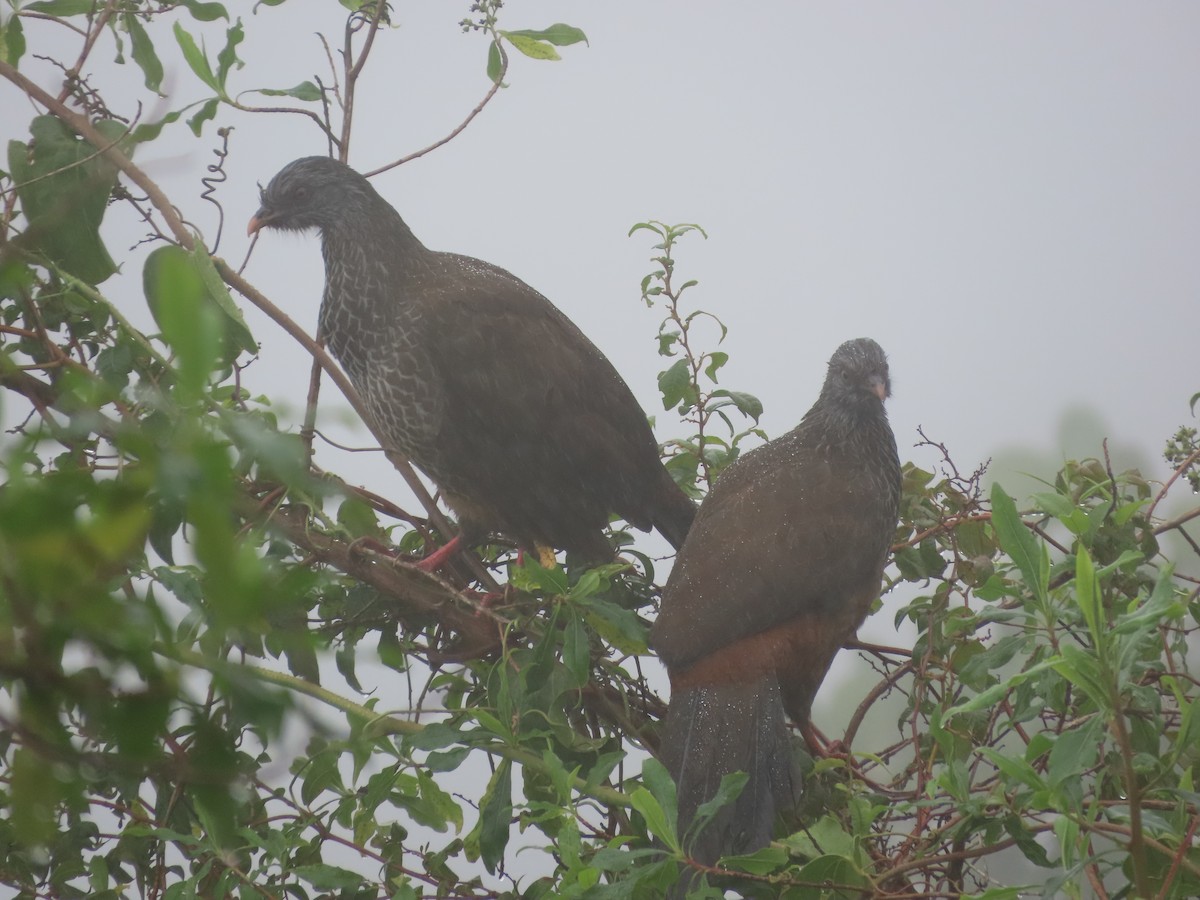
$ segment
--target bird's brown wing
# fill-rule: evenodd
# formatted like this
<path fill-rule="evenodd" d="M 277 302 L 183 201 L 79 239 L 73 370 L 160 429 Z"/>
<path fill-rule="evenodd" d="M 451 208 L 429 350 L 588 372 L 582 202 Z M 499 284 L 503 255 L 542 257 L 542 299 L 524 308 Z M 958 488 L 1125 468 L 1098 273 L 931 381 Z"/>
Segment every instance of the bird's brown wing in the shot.
<path fill-rule="evenodd" d="M 442 468 L 457 473 L 462 491 L 500 520 L 491 524 L 521 536 L 573 550 L 575 545 L 596 546 L 595 539 L 612 510 L 643 528 L 652 525 L 651 503 L 663 475 L 653 435 L 638 403 L 611 364 L 577 327 L 539 293 L 501 269 L 471 258 L 438 254 L 447 272 L 457 275 L 457 284 L 442 293 L 443 301 L 426 303 L 428 351 L 444 393 L 439 440 Z"/>
<path fill-rule="evenodd" d="M 652 632 L 652 644 L 674 673 L 683 673 L 702 662 L 713 670 L 706 677 L 735 679 L 751 677 L 756 667 L 777 665 L 776 657 L 820 645 L 822 658 L 835 652 L 845 635 L 858 625 L 879 588 L 885 557 L 880 551 L 880 502 L 868 483 L 853 467 L 806 446 L 800 428 L 750 453 L 725 472 L 701 508 L 668 583 L 661 612 Z"/>

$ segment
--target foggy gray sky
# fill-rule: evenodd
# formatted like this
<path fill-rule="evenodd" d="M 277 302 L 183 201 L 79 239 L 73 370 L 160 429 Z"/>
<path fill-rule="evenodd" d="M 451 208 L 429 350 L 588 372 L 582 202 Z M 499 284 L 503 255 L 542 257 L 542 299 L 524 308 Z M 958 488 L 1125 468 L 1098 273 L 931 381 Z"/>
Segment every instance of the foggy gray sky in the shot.
<path fill-rule="evenodd" d="M 1057 425 L 1066 407 L 1096 408 L 1112 437 L 1157 453 L 1164 438 L 1188 417 L 1186 400 L 1200 385 L 1195 349 L 1200 269 L 1200 53 L 1200 9 L 1191 4 L 837 4 L 629 2 L 592 3 L 515 0 L 503 9 L 505 28 L 542 27 L 561 20 L 586 30 L 591 44 L 562 48 L 562 62 L 537 62 L 514 54 L 507 88 L 460 137 L 431 155 L 374 179 L 426 244 L 498 262 L 549 296 L 614 360 L 666 438 L 683 432 L 657 399 L 654 332 L 659 318 L 638 300 L 651 249 L 646 235 L 624 236 L 634 221 L 700 222 L 711 239 L 687 238 L 679 250 L 679 272 L 702 283 L 689 300 L 719 315 L 730 328 L 724 385 L 760 395 L 769 434 L 790 429 L 814 398 L 828 354 L 846 337 L 873 335 L 890 353 L 895 385 L 891 414 L 902 449 L 912 444 L 919 423 L 966 467 L 1013 443 L 1038 446 L 1057 457 L 1098 451 L 1092 443 L 1064 448 Z M 381 35 L 360 92 L 351 162 L 366 170 L 424 146 L 452 129 L 483 95 L 486 41 L 457 27 L 467 3 L 396 3 L 397 28 Z M 246 19 L 245 68 L 232 76 L 237 89 L 290 85 L 326 72 L 317 29 L 338 38 L 343 11 L 338 4 L 296 0 Z M 223 112 L 217 122 L 234 126 L 228 183 L 219 193 L 229 215 L 221 254 L 238 261 L 245 251 L 244 223 L 256 206 L 256 187 L 295 156 L 325 151 L 320 135 L 303 119 Z M 301 323 L 314 325 L 322 273 L 316 237 L 266 236 L 246 274 Z M 211 239 L 216 221 L 196 188 L 207 158 L 180 124 L 138 158 Z M 306 357 L 251 312 L 264 353 L 248 374 L 252 388 L 301 405 Z M 206 95 L 165 34 L 160 47 L 168 72 L 169 109 Z M 92 70 L 97 84 L 141 84 L 135 67 L 107 67 L 96 53 Z M 117 257 L 141 233 L 123 212 L 107 224 Z M 126 290 L 132 315 L 141 311 L 139 258 Z M 5 116 L 5 137 L 24 135 L 26 115 Z M 373 478 L 395 484 L 382 462 Z"/>
<path fill-rule="evenodd" d="M 613 358 L 666 436 L 676 427 L 656 399 L 655 316 L 637 301 L 650 247 L 644 234 L 625 238 L 629 225 L 644 218 L 701 223 L 711 239 L 689 238 L 680 249 L 680 271 L 702 282 L 690 299 L 729 324 L 727 384 L 761 396 L 770 434 L 789 429 L 812 401 L 830 351 L 846 337 L 871 334 L 890 352 L 897 391 L 890 411 L 902 446 L 911 444 L 920 423 L 967 467 L 1007 444 L 1024 441 L 1058 453 L 1096 453 L 1096 447 L 1056 448 L 1058 419 L 1068 404 L 1097 407 L 1116 438 L 1143 440 L 1154 450 L 1187 415 L 1186 400 L 1200 385 L 1194 323 L 1200 276 L 1200 53 L 1200 11 L 1191 5 L 1091 4 L 746 4 L 731 14 L 730 4 L 514 2 L 504 10 L 508 27 L 542 27 L 560 19 L 585 29 L 592 45 L 564 48 L 562 63 L 539 63 L 514 55 L 508 90 L 454 143 L 375 181 L 429 246 L 474 254 L 505 266 L 552 298 Z M 452 4 L 400 4 L 400 30 L 387 34 L 373 59 L 351 162 L 368 169 L 441 137 L 484 91 L 482 40 L 459 34 Z M 303 321 L 313 322 L 320 271 L 315 239 L 262 241 L 248 274 Z M 239 180 L 266 179 L 293 156 L 323 149 L 309 128 L 276 119 L 265 144 L 260 122 L 237 123 L 232 169 Z M 318 71 L 322 58 L 308 26 L 291 39 L 273 83 L 289 85 Z M 236 227 L 253 211 L 253 192 L 225 192 Z M 287 279 L 302 254 L 310 258 L 307 278 Z M 240 249 L 239 226 L 224 252 Z M 257 378 L 276 365 L 265 353 Z"/>

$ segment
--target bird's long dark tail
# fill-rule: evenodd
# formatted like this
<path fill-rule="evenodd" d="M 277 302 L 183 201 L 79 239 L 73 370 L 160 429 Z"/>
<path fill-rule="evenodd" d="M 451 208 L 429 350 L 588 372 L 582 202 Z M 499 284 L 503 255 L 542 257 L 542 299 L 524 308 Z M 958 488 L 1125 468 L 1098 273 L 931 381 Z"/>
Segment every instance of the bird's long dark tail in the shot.
<path fill-rule="evenodd" d="M 677 550 L 681 547 L 695 517 L 697 510 L 695 503 L 674 483 L 667 472 L 663 470 L 663 484 L 653 509 L 653 525 L 670 543 Z"/>
<path fill-rule="evenodd" d="M 753 852 L 770 842 L 777 810 L 794 804 L 800 781 L 792 766 L 789 736 L 779 686 L 773 677 L 752 682 L 684 687 L 673 692 L 661 740 L 661 759 L 676 781 L 679 813 L 678 829 L 686 851 L 697 861 L 712 865 L 720 856 Z M 701 831 L 690 833 L 698 807 L 714 796 L 724 775 L 741 771 L 749 777 L 738 799 L 723 807 Z M 691 880 L 685 877 L 670 896 L 683 897 Z"/>

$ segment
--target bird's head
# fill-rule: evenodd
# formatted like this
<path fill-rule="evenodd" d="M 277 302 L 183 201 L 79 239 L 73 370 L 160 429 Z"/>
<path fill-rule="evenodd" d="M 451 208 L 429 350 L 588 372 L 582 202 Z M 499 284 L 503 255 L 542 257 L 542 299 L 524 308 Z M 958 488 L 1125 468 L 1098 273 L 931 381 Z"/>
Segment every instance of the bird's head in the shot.
<path fill-rule="evenodd" d="M 256 234 L 263 226 L 297 231 L 313 228 L 325 230 L 362 215 L 379 197 L 366 178 L 343 163 L 330 158 L 313 156 L 298 159 L 284 167 L 260 193 L 260 207 L 248 224 L 247 234 Z"/>
<path fill-rule="evenodd" d="M 837 349 L 829 361 L 827 376 L 821 393 L 822 397 L 849 409 L 878 410 L 891 392 L 888 362 L 885 354 L 880 345 L 870 338 L 858 338 L 844 343 Z"/>

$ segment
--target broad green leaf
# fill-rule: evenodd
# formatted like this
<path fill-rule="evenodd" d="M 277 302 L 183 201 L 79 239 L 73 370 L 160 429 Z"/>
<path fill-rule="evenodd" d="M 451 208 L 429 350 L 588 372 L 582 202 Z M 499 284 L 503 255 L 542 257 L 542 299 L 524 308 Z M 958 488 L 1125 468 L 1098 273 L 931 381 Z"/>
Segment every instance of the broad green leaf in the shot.
<path fill-rule="evenodd" d="M 1011 780 L 1037 791 L 1044 790 L 1047 786 L 1039 774 L 1024 760 L 1017 757 L 1011 757 L 990 747 L 979 747 L 978 752 L 986 758 Z"/>
<path fill-rule="evenodd" d="M 1042 604 L 1045 604 L 1049 575 L 1049 560 L 1043 544 L 1027 529 L 1021 520 L 1015 504 L 999 483 L 994 483 L 991 491 L 992 521 L 1002 548 L 1016 563 L 1026 584 Z"/>
<path fill-rule="evenodd" d="M 636 615 L 631 611 L 608 601 L 597 598 L 580 599 L 574 602 L 584 610 L 588 622 L 600 635 L 606 641 L 622 652 L 639 654 L 646 652 L 646 631 Z"/>
<path fill-rule="evenodd" d="M 212 98 L 201 103 L 198 111 L 187 120 L 187 125 L 197 137 L 202 133 L 204 123 L 211 120 L 215 117 L 220 101 L 218 98 Z"/>
<path fill-rule="evenodd" d="M 159 94 L 164 72 L 162 64 L 158 57 L 153 43 L 137 15 L 124 14 L 122 20 L 130 36 L 133 58 L 142 71 L 146 87 Z"/>
<path fill-rule="evenodd" d="M 517 32 L 502 31 L 498 33 L 505 38 L 510 44 L 524 55 L 534 59 L 547 60 L 558 60 L 562 58 L 550 43 L 523 35 Z"/>
<path fill-rule="evenodd" d="M 707 354 L 709 361 L 704 370 L 706 376 L 714 382 L 717 382 L 717 373 L 728 361 L 729 357 L 727 353 L 719 351 L 714 351 Z"/>
<path fill-rule="evenodd" d="M 310 81 L 305 81 L 289 89 L 272 89 L 266 88 L 258 89 L 258 93 L 268 96 L 288 96 L 307 102 L 320 101 L 322 94 L 319 87 Z"/>
<path fill-rule="evenodd" d="M 752 854 L 744 855 L 723 857 L 720 864 L 726 868 L 758 875 L 765 875 L 778 869 L 788 861 L 789 853 L 781 846 L 768 846 Z"/>
<path fill-rule="evenodd" d="M 205 22 L 214 21 L 220 18 L 229 19 L 228 13 L 222 4 L 215 2 L 203 2 L 203 0 L 181 0 L 181 5 L 185 7 L 196 20 Z"/>
<path fill-rule="evenodd" d="M 9 15 L 8 19 L 0 25 L 0 57 L 11 66 L 17 67 L 26 50 L 26 42 L 20 17 L 13 15 Z"/>
<path fill-rule="evenodd" d="M 1104 626 L 1103 617 L 1104 613 L 1094 567 L 1087 549 L 1079 542 L 1076 548 L 1076 598 L 1093 639 L 1094 645 L 1099 646 L 1104 639 L 1102 631 Z"/>
<path fill-rule="evenodd" d="M 316 889 L 337 891 L 351 889 L 363 885 L 363 877 L 355 872 L 336 866 L 327 864 L 312 864 L 291 867 L 288 873 L 310 884 Z"/>
<path fill-rule="evenodd" d="M 1034 890 L 1034 885 L 1017 887 L 994 887 L 986 889 L 982 893 L 962 895 L 961 900 L 1017 900 Z"/>
<path fill-rule="evenodd" d="M 488 79 L 494 83 L 499 82 L 502 75 L 502 59 L 498 43 L 494 41 L 489 46 L 487 61 L 486 72 Z"/>
<path fill-rule="evenodd" d="M 228 73 L 235 64 L 240 69 L 243 65 L 236 55 L 236 47 L 244 38 L 244 31 L 240 19 L 226 31 L 226 44 L 218 55 L 218 65 L 216 76 L 221 95 L 225 96 Z"/>
<path fill-rule="evenodd" d="M 24 6 L 24 10 L 42 13 L 63 18 L 82 15 L 87 15 L 96 11 L 98 5 L 96 0 L 39 0 Z"/>
<path fill-rule="evenodd" d="M 227 352 L 245 351 L 251 353 L 257 352 L 258 345 L 245 322 L 241 309 L 237 305 L 207 252 L 199 248 L 190 254 L 191 262 L 201 276 L 207 295 L 221 311 L 225 318 L 225 335 L 227 342 Z"/>
<path fill-rule="evenodd" d="M 167 245 L 154 250 L 146 260 L 143 275 L 143 285 L 149 307 L 166 340 L 177 354 L 181 385 L 194 393 L 205 385 L 211 372 L 223 361 L 235 358 L 249 335 L 243 323 L 228 315 L 218 298 L 211 294 L 203 274 L 204 268 L 200 262 L 201 252 L 190 253 L 174 245 Z M 225 301 L 233 305 L 226 292 Z"/>
<path fill-rule="evenodd" d="M 117 168 L 96 152 L 98 148 L 79 138 L 61 121 L 51 116 L 37 116 L 30 125 L 31 142 L 11 141 L 8 146 L 9 166 L 16 184 L 22 211 L 28 222 L 26 238 L 29 246 L 52 260 L 72 275 L 89 284 L 99 284 L 116 272 L 116 266 L 100 238 L 99 231 L 117 175 Z M 105 120 L 96 123 L 96 128 L 113 142 L 119 141 L 126 131 L 121 123 Z"/>
<path fill-rule="evenodd" d="M 750 418 L 757 424 L 763 412 L 763 406 L 760 400 L 755 396 L 745 392 L 720 389 L 712 392 L 711 397 L 728 399 L 742 414 Z M 720 408 L 724 403 L 709 404 L 710 409 Z"/>
<path fill-rule="evenodd" d="M 557 46 L 566 46 L 580 42 L 587 43 L 587 38 L 582 30 L 562 23 L 557 23 L 545 29 L 537 30 L 522 29 L 506 33 L 547 41 Z"/>
<path fill-rule="evenodd" d="M 579 616 L 573 613 L 568 619 L 563 635 L 562 660 L 577 686 L 582 686 L 587 683 L 591 666 L 589 641 L 587 632 Z"/>
<path fill-rule="evenodd" d="M 1094 763 L 1099 753 L 1104 722 L 1098 716 L 1093 718 L 1076 728 L 1064 732 L 1055 739 L 1049 755 L 1047 773 L 1052 783 L 1058 784 L 1090 768 Z"/>
<path fill-rule="evenodd" d="M 480 857 L 489 872 L 493 872 L 503 858 L 510 834 L 513 810 L 511 792 L 511 760 L 501 759 L 491 779 L 481 802 L 478 826 Z"/>
<path fill-rule="evenodd" d="M 671 409 L 681 405 L 689 408 L 694 405 L 696 398 L 695 388 L 691 381 L 691 373 L 689 365 L 686 359 L 680 358 L 672 366 L 660 374 L 658 378 L 658 386 L 663 398 L 664 409 Z"/>
<path fill-rule="evenodd" d="M 835 889 L 821 890 L 819 896 L 824 900 L 860 900 L 864 895 L 862 891 L 852 889 L 870 887 L 869 878 L 850 860 L 842 856 L 827 855 L 819 857 L 804 865 L 796 876 L 798 880 L 811 884 L 820 884 L 824 883 L 846 885 L 850 890 L 839 890 Z M 813 896 L 811 887 L 794 887 L 781 893 L 782 900 L 806 900 Z"/>
<path fill-rule="evenodd" d="M 943 721 L 948 722 L 954 717 L 961 714 L 991 707 L 995 704 L 1014 688 L 1048 669 L 1052 669 L 1062 661 L 1061 657 L 1054 657 L 1042 661 L 965 701 L 946 710 L 943 716 Z"/>
<path fill-rule="evenodd" d="M 174 34 L 188 65 L 201 81 L 213 90 L 220 93 L 221 88 L 204 51 L 196 42 L 192 35 L 184 29 L 180 23 L 176 22 L 173 27 Z"/>
<path fill-rule="evenodd" d="M 660 827 L 674 837 L 676 833 L 677 823 L 676 815 L 677 807 L 676 785 L 664 765 L 652 757 L 645 760 L 642 769 L 642 780 L 658 810 L 666 820 Z M 679 849 L 678 843 L 670 843 L 673 848 Z"/>
<path fill-rule="evenodd" d="M 1053 667 L 1056 672 L 1070 681 L 1088 697 L 1098 708 L 1107 712 L 1111 711 L 1112 699 L 1100 669 L 1099 660 L 1091 649 L 1083 649 L 1073 644 L 1063 643 L 1061 647 L 1061 656 L 1055 659 Z"/>
<path fill-rule="evenodd" d="M 637 787 L 630 796 L 630 801 L 633 807 L 643 818 L 650 835 L 661 842 L 674 852 L 679 853 L 680 849 L 673 825 L 667 816 L 658 800 L 644 787 Z"/>
<path fill-rule="evenodd" d="M 168 113 L 158 120 L 154 122 L 139 125 L 132 131 L 131 140 L 135 143 L 141 143 L 151 141 L 157 138 L 164 127 L 179 120 L 188 109 L 193 107 L 189 106 L 183 109 Z"/>
<path fill-rule="evenodd" d="M 723 775 L 718 789 L 712 798 L 699 805 L 694 818 L 684 838 L 685 845 L 702 833 L 712 819 L 722 808 L 735 801 L 742 793 L 748 780 L 747 774 L 743 772 L 734 772 Z"/>

